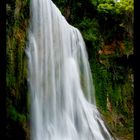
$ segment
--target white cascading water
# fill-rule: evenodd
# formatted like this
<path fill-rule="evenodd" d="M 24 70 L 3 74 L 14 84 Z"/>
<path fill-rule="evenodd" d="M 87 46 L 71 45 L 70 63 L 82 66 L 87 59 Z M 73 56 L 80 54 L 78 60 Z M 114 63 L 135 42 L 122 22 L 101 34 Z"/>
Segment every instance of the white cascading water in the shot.
<path fill-rule="evenodd" d="M 84 41 L 79 30 L 72 26 L 68 24 L 64 17 L 62 15 L 59 10 L 51 0 L 31 0 L 30 10 L 31 12 L 31 20 L 29 32 L 29 43 L 27 48 L 26 53 L 28 57 L 29 81 L 31 97 L 31 140 L 113 140 L 103 121 L 100 117 L 100 115 L 96 108 L 94 90 L 91 73 Z"/>

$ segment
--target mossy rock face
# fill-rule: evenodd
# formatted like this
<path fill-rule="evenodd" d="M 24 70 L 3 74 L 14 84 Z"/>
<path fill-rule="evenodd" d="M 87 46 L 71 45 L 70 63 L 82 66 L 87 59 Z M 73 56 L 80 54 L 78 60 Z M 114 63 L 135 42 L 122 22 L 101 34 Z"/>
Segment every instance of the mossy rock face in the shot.
<path fill-rule="evenodd" d="M 25 52 L 27 41 L 28 22 L 29 20 L 29 0 L 21 0 L 23 1 L 15 0 L 10 0 L 12 1 L 7 1 L 6 6 L 6 34 L 7 32 L 6 41 L 6 56 L 7 60 L 6 79 L 6 89 L 7 91 L 6 98 L 7 120 L 6 125 L 7 135 L 7 139 L 16 139 L 25 140 L 29 139 L 29 132 L 26 131 L 29 129 L 29 124 L 28 119 L 27 117 L 29 113 L 28 102 L 28 97 L 27 76 L 27 60 Z"/>

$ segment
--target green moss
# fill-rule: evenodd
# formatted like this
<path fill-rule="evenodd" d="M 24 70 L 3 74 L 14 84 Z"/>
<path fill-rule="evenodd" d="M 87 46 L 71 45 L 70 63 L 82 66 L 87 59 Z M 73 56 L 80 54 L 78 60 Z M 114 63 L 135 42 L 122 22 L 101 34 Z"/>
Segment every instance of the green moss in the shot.
<path fill-rule="evenodd" d="M 6 43 L 7 47 L 6 52 L 7 63 L 6 76 L 6 83 L 7 97 L 6 101 L 7 101 L 6 105 L 7 111 L 7 119 L 9 123 L 8 125 L 7 123 L 7 127 L 12 128 L 13 123 L 12 125 L 11 121 L 12 121 L 16 124 L 14 126 L 20 127 L 21 129 L 22 130 L 27 122 L 28 121 L 26 116 L 28 116 L 29 110 L 28 112 L 29 109 L 27 105 L 27 98 L 28 94 L 27 83 L 27 61 L 25 53 L 25 50 L 27 38 L 27 33 L 29 14 L 29 0 L 25 0 L 21 1 L 17 0 L 16 1 L 12 0 L 7 2 L 6 7 L 7 12 L 5 13 L 7 14 L 6 23 L 7 28 L 6 29 L 7 36 L 6 37 Z M 10 136 L 8 137 L 14 137 L 14 133 L 8 132 Z M 19 126 L 17 125 L 20 124 Z"/>
<path fill-rule="evenodd" d="M 26 122 L 26 116 L 23 114 L 18 113 L 18 112 L 15 107 L 11 106 L 10 105 L 7 109 L 7 113 L 9 118 L 16 122 L 20 122 L 21 123 Z"/>

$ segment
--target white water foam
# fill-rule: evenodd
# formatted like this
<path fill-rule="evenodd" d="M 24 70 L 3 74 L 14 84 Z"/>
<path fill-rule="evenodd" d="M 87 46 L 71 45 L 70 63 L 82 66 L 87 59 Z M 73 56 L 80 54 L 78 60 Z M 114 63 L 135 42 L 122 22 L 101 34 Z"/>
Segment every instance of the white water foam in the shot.
<path fill-rule="evenodd" d="M 68 24 L 64 17 L 62 15 L 59 10 L 51 0 L 31 0 L 30 8 L 31 10 L 31 20 L 29 32 L 29 43 L 27 48 L 26 53 L 28 57 L 29 81 L 31 97 L 31 140 L 114 140 L 110 134 L 104 124 L 96 107 L 94 88 L 87 54 L 84 41 L 79 30 L 72 26 Z"/>

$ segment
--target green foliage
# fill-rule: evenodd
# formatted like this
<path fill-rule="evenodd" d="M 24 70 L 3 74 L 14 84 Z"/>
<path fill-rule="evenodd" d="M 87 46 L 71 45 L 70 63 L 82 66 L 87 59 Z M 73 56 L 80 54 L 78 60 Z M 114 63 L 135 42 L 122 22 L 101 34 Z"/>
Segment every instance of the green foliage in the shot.
<path fill-rule="evenodd" d="M 117 2 L 115 6 L 117 7 L 115 8 L 121 12 L 133 12 L 134 8 L 134 0 L 120 0 L 120 2 Z"/>
<path fill-rule="evenodd" d="M 109 32 L 111 28 L 112 30 L 117 31 L 116 29 L 120 28 L 119 27 L 119 26 L 123 27 L 125 31 L 129 33 L 132 38 L 133 34 L 132 36 L 133 28 L 133 27 L 132 23 L 133 25 L 134 13 L 134 1 L 132 0 L 122 0 L 119 2 L 107 2 L 109 1 L 99 3 L 97 7 L 98 13 L 101 18 L 98 19 L 100 19 L 99 22 L 100 20 L 100 25 L 102 25 L 102 23 L 106 25 L 103 25 L 103 33 L 104 31 L 107 36 L 108 32 L 105 32 L 107 29 Z"/>
<path fill-rule="evenodd" d="M 9 108 L 8 106 L 7 113 L 10 119 L 12 119 L 14 121 L 20 122 L 21 123 L 26 122 L 26 116 L 23 114 L 18 113 L 18 111 L 12 106 L 10 106 Z"/>
<path fill-rule="evenodd" d="M 104 4 L 99 4 L 98 6 L 98 10 L 100 13 L 109 14 L 113 13 L 115 10 L 114 4 L 110 3 L 102 3 Z"/>
<path fill-rule="evenodd" d="M 91 41 L 95 43 L 95 41 L 96 43 L 98 39 L 99 41 L 100 32 L 99 34 L 98 28 L 98 24 L 96 20 L 94 19 L 92 20 L 88 18 L 84 18 L 80 24 L 78 26 L 81 31 L 82 31 L 84 39 L 87 41 Z"/>

